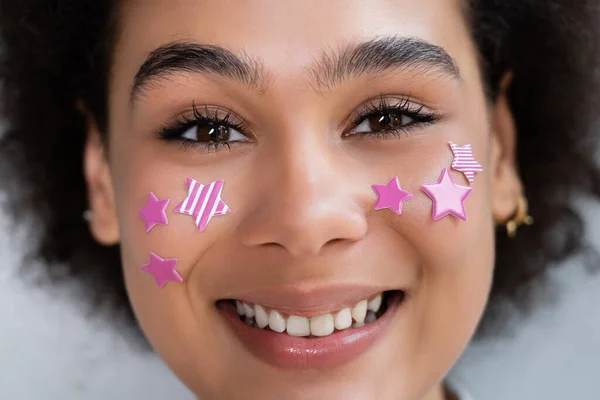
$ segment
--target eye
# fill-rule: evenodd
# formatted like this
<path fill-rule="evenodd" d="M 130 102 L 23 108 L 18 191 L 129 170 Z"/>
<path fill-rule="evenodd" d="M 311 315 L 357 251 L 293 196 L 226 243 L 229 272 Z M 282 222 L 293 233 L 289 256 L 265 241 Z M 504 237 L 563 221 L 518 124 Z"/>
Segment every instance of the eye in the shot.
<path fill-rule="evenodd" d="M 401 133 L 407 133 L 412 130 L 435 122 L 439 120 L 440 116 L 434 111 L 427 109 L 423 106 L 414 102 L 407 98 L 394 99 L 386 97 L 382 95 L 379 99 L 373 99 L 360 106 L 353 114 L 352 119 L 354 128 L 344 133 L 343 137 L 360 136 L 374 136 L 379 137 L 388 136 L 392 137 L 397 136 Z"/>
<path fill-rule="evenodd" d="M 194 147 L 206 149 L 217 149 L 224 146 L 230 149 L 233 143 L 252 142 L 247 133 L 247 126 L 241 119 L 235 116 L 230 112 L 217 107 L 204 106 L 202 110 L 193 105 L 192 109 L 193 113 L 192 117 L 184 116 L 176 118 L 171 124 L 164 126 L 158 134 L 160 139 L 170 142 L 178 142 L 186 147 Z"/>
<path fill-rule="evenodd" d="M 221 143 L 245 141 L 249 139 L 234 128 L 226 125 L 210 123 L 208 124 L 199 124 L 191 127 L 184 132 L 181 136 L 182 139 L 198 142 L 207 143 Z"/>
<path fill-rule="evenodd" d="M 362 120 L 355 129 L 352 130 L 353 133 L 373 133 L 385 131 L 396 131 L 406 127 L 415 121 L 410 117 L 401 113 L 390 112 L 386 112 L 381 114 L 370 115 Z"/>

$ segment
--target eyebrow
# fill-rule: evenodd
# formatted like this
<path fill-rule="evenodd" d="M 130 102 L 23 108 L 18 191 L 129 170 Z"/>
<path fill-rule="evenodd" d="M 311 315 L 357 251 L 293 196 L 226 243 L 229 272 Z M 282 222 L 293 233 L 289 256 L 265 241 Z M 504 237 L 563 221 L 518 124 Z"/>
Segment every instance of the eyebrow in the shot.
<path fill-rule="evenodd" d="M 325 52 L 308 67 L 311 86 L 318 91 L 329 90 L 350 78 L 368 74 L 384 73 L 403 68 L 420 70 L 424 72 L 438 72 L 460 82 L 461 78 L 459 69 L 453 58 L 441 47 L 420 39 L 397 36 L 389 36 L 349 45 L 336 52 Z M 158 48 L 151 52 L 136 73 L 130 95 L 130 103 L 134 102 L 152 82 L 179 73 L 189 73 L 215 75 L 227 78 L 263 93 L 268 89 L 270 78 L 261 60 L 252 58 L 244 53 L 240 56 L 222 47 L 190 42 L 172 42 Z"/>
<path fill-rule="evenodd" d="M 400 69 L 412 69 L 424 74 L 438 73 L 460 83 L 462 80 L 458 66 L 453 58 L 441 47 L 420 39 L 408 37 L 394 36 L 376 38 L 362 43 L 348 45 L 337 52 L 333 51 L 326 53 L 316 62 L 309 69 L 313 85 L 318 90 L 330 90 L 348 79 L 368 74 L 382 74 Z"/>
<path fill-rule="evenodd" d="M 243 84 L 253 89 L 264 90 L 267 84 L 267 78 L 261 61 L 251 59 L 248 55 L 238 56 L 224 48 L 216 46 L 189 42 L 172 42 L 158 48 L 151 52 L 136 73 L 130 95 L 130 102 L 134 102 L 151 82 L 179 73 L 211 74 L 225 77 Z"/>

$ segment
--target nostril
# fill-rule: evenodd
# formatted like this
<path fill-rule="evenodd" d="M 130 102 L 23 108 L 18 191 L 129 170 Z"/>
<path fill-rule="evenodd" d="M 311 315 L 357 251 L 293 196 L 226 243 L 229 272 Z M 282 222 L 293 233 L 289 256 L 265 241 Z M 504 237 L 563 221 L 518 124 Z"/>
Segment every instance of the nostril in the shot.
<path fill-rule="evenodd" d="M 324 247 L 328 247 L 330 248 L 334 247 L 338 249 L 345 248 L 347 248 L 360 240 L 361 239 L 349 238 L 337 238 L 329 240 Z"/>
<path fill-rule="evenodd" d="M 264 248 L 276 248 L 285 249 L 285 245 L 284 247 L 282 244 L 275 242 L 266 242 L 268 243 L 263 243 L 261 246 Z"/>

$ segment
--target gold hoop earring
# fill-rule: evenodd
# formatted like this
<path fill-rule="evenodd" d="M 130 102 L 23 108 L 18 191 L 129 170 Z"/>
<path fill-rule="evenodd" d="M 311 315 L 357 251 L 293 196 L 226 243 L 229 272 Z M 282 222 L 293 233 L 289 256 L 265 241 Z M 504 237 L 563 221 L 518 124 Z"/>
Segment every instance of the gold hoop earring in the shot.
<path fill-rule="evenodd" d="M 532 225 L 534 221 L 532 217 L 528 213 L 528 203 L 526 198 L 523 194 L 519 198 L 516 211 L 510 219 L 506 222 L 504 224 L 506 227 L 508 237 L 513 238 L 516 236 L 517 231 L 519 227 L 524 225 L 528 226 Z"/>

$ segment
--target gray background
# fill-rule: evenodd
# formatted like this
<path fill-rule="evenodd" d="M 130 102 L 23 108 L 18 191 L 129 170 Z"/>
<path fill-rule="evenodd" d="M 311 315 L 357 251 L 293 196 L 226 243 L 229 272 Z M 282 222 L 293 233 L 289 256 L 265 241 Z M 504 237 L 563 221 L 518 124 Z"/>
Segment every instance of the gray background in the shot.
<path fill-rule="evenodd" d="M 21 280 L 16 271 L 31 238 L 24 229 L 16 229 L 0 211 L 0 399 L 20 400 L 127 399 L 193 399 L 192 395 L 182 386 L 158 357 L 136 351 L 111 328 L 110 322 L 100 317 L 86 319 L 83 307 L 77 307 L 86 293 L 67 287 L 40 289 Z M 600 273 L 593 274 L 584 268 L 582 259 L 572 259 L 550 274 L 551 284 L 534 315 L 526 319 L 515 316 L 502 336 L 471 344 L 450 377 L 467 387 L 475 400 L 600 400 L 597 383 L 600 378 Z M 588 239 L 600 248 L 600 205 L 580 203 L 588 224 Z"/>

